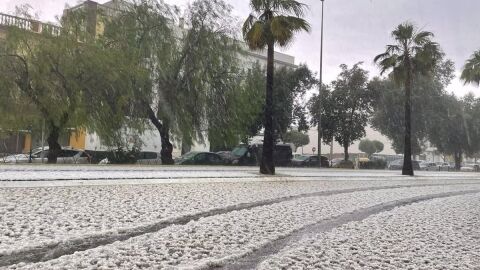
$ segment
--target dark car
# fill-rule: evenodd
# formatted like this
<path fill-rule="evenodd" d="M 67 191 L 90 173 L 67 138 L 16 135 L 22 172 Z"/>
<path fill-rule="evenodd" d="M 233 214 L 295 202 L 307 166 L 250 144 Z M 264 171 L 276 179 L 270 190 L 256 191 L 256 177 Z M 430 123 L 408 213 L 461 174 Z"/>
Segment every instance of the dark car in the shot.
<path fill-rule="evenodd" d="M 215 153 L 217 154 L 223 159 L 225 164 L 232 164 L 238 157 L 234 155 L 231 151 L 222 151 Z"/>
<path fill-rule="evenodd" d="M 390 170 L 402 170 L 403 168 L 403 159 L 397 159 L 399 160 L 395 160 L 389 163 L 388 168 Z M 420 165 L 418 161 L 412 160 L 412 165 L 414 170 L 421 170 Z"/>
<path fill-rule="evenodd" d="M 235 158 L 231 163 L 235 165 L 239 165 L 250 166 L 259 165 L 262 156 L 263 146 L 262 144 L 254 144 L 250 145 L 241 145 L 232 150 L 232 153 Z M 276 144 L 274 150 L 274 160 L 275 166 L 290 166 L 293 156 L 292 149 L 290 145 L 286 144 Z"/>
<path fill-rule="evenodd" d="M 318 156 L 314 155 L 300 155 L 302 156 L 295 157 L 291 162 L 292 166 L 297 167 L 318 167 L 319 163 L 319 159 Z M 329 161 L 327 157 L 323 156 L 321 158 L 321 167 L 329 167 Z"/>
<path fill-rule="evenodd" d="M 176 160 L 175 163 L 181 165 L 224 165 L 225 163 L 221 156 L 217 154 L 209 152 L 189 152 Z"/>

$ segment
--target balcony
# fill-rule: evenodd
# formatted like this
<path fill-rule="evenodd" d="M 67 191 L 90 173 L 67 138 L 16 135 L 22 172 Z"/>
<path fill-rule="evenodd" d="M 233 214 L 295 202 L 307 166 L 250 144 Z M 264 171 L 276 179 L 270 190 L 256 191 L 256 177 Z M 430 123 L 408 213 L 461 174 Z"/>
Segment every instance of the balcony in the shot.
<path fill-rule="evenodd" d="M 0 26 L 12 27 L 16 27 L 24 30 L 29 31 L 36 33 L 47 33 L 56 36 L 60 35 L 61 27 L 51 24 L 47 23 L 43 23 L 39 21 L 19 17 L 2 13 L 0 13 Z"/>

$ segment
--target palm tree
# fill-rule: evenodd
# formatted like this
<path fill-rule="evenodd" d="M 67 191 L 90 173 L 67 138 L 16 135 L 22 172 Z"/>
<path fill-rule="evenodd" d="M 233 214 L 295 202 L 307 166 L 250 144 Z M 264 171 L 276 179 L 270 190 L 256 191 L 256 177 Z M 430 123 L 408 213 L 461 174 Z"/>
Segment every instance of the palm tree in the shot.
<path fill-rule="evenodd" d="M 274 146 L 273 111 L 274 54 L 275 45 L 286 46 L 293 40 L 294 36 L 297 32 L 310 30 L 309 24 L 302 18 L 306 7 L 307 6 L 294 0 L 251 0 L 250 5 L 253 12 L 247 19 L 243 26 L 243 37 L 250 49 L 255 50 L 261 50 L 267 48 L 267 71 L 266 98 L 264 116 L 264 125 L 265 129 L 264 134 L 263 149 L 260 167 L 260 173 L 265 174 L 275 174 L 275 170 L 273 158 Z"/>
<path fill-rule="evenodd" d="M 399 25 L 392 33 L 395 44 L 386 46 L 386 52 L 375 57 L 374 62 L 378 64 L 381 70 L 381 75 L 392 69 L 390 74 L 397 83 L 402 84 L 405 88 L 405 134 L 404 157 L 403 169 L 402 174 L 413 176 L 411 134 L 411 96 L 415 74 L 423 74 L 427 75 L 433 71 L 437 62 L 442 56 L 440 49 L 437 43 L 432 41 L 433 33 L 425 31 L 419 31 L 412 23 L 406 22 Z"/>
<path fill-rule="evenodd" d="M 480 50 L 477 50 L 471 57 L 467 62 L 464 67 L 464 69 L 462 73 L 461 78 L 465 83 L 465 84 L 469 83 L 473 83 L 477 85 L 480 85 Z"/>

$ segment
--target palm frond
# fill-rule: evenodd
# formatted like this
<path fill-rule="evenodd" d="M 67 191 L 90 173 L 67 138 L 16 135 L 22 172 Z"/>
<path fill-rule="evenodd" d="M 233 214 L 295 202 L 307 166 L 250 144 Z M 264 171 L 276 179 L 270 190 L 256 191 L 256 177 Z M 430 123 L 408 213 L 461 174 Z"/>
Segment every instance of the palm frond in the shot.
<path fill-rule="evenodd" d="M 270 27 L 272 35 L 275 41 L 281 46 L 287 46 L 293 39 L 294 34 L 301 31 L 310 31 L 310 25 L 303 19 L 297 17 L 289 16 L 276 16 L 271 20 Z"/>
<path fill-rule="evenodd" d="M 379 66 L 381 70 L 380 74 L 382 75 L 389 70 L 398 66 L 398 58 L 400 58 L 396 55 L 390 55 L 387 57 L 382 58 L 384 59 L 379 60 L 378 65 Z"/>
<path fill-rule="evenodd" d="M 461 80 L 463 80 L 465 84 L 471 83 L 476 85 L 479 86 L 480 84 L 480 50 L 476 51 L 466 63 L 464 67 L 463 71 L 461 75 Z"/>
<path fill-rule="evenodd" d="M 385 52 L 385 53 L 380 54 L 375 57 L 374 59 L 374 63 L 377 63 L 378 65 L 378 62 L 386 58 L 391 57 L 391 54 L 389 52 Z"/>
<path fill-rule="evenodd" d="M 407 22 L 400 24 L 392 33 L 392 37 L 400 43 L 402 43 L 409 40 L 413 37 L 415 28 L 413 24 L 409 22 Z"/>
<path fill-rule="evenodd" d="M 275 0 L 271 1 L 272 11 L 281 13 L 284 15 L 288 15 L 292 14 L 296 16 L 297 17 L 302 17 L 305 15 L 305 11 L 307 7 L 306 5 L 297 1 L 293 0 Z"/>
<path fill-rule="evenodd" d="M 250 6 L 254 12 L 258 13 L 262 13 L 267 10 L 270 9 L 269 5 L 268 5 L 270 1 L 260 0 L 251 0 L 250 2 Z"/>
<path fill-rule="evenodd" d="M 423 31 L 418 33 L 413 37 L 413 41 L 416 45 L 420 45 L 421 46 L 429 42 L 431 42 L 431 38 L 435 37 L 434 36 L 433 32 Z"/>
<path fill-rule="evenodd" d="M 244 34 L 244 38 L 249 48 L 253 50 L 262 49 L 268 44 L 268 33 L 266 30 L 267 27 L 264 22 L 260 21 L 255 21 L 257 22 L 254 22 L 251 28 Z"/>
<path fill-rule="evenodd" d="M 386 48 L 387 48 L 386 52 L 390 54 L 397 54 L 401 53 L 401 49 L 400 46 L 396 45 L 387 45 Z"/>
<path fill-rule="evenodd" d="M 256 21 L 258 19 L 252 14 L 250 14 L 248 18 L 245 21 L 242 27 L 242 33 L 244 37 L 245 37 L 248 32 L 249 32 Z"/>

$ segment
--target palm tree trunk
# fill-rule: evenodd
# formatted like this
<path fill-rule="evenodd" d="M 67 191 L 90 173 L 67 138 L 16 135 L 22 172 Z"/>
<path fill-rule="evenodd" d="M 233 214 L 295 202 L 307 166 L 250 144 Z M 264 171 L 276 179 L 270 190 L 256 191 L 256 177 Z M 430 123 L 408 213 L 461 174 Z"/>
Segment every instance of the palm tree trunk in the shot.
<path fill-rule="evenodd" d="M 50 126 L 50 132 L 48 137 L 47 140 L 49 147 L 47 158 L 47 163 L 50 164 L 56 164 L 57 162 L 57 158 L 61 151 L 61 147 L 58 141 L 60 134 L 60 128 L 55 125 L 55 124 L 51 123 Z"/>
<path fill-rule="evenodd" d="M 274 71 L 274 43 L 269 41 L 268 47 L 267 70 L 266 96 L 266 100 L 264 116 L 264 126 L 265 128 L 264 133 L 263 148 L 262 157 L 260 165 L 260 173 L 263 174 L 275 175 L 275 170 L 273 156 L 274 150 L 273 109 L 273 93 Z"/>
<path fill-rule="evenodd" d="M 412 81 L 413 78 L 412 73 L 412 69 L 409 57 L 407 60 L 407 71 L 405 85 L 405 132 L 404 155 L 404 160 L 402 172 L 402 175 L 414 176 L 412 161 L 412 148 L 411 139 L 412 135 L 411 130 L 411 103 Z"/>

